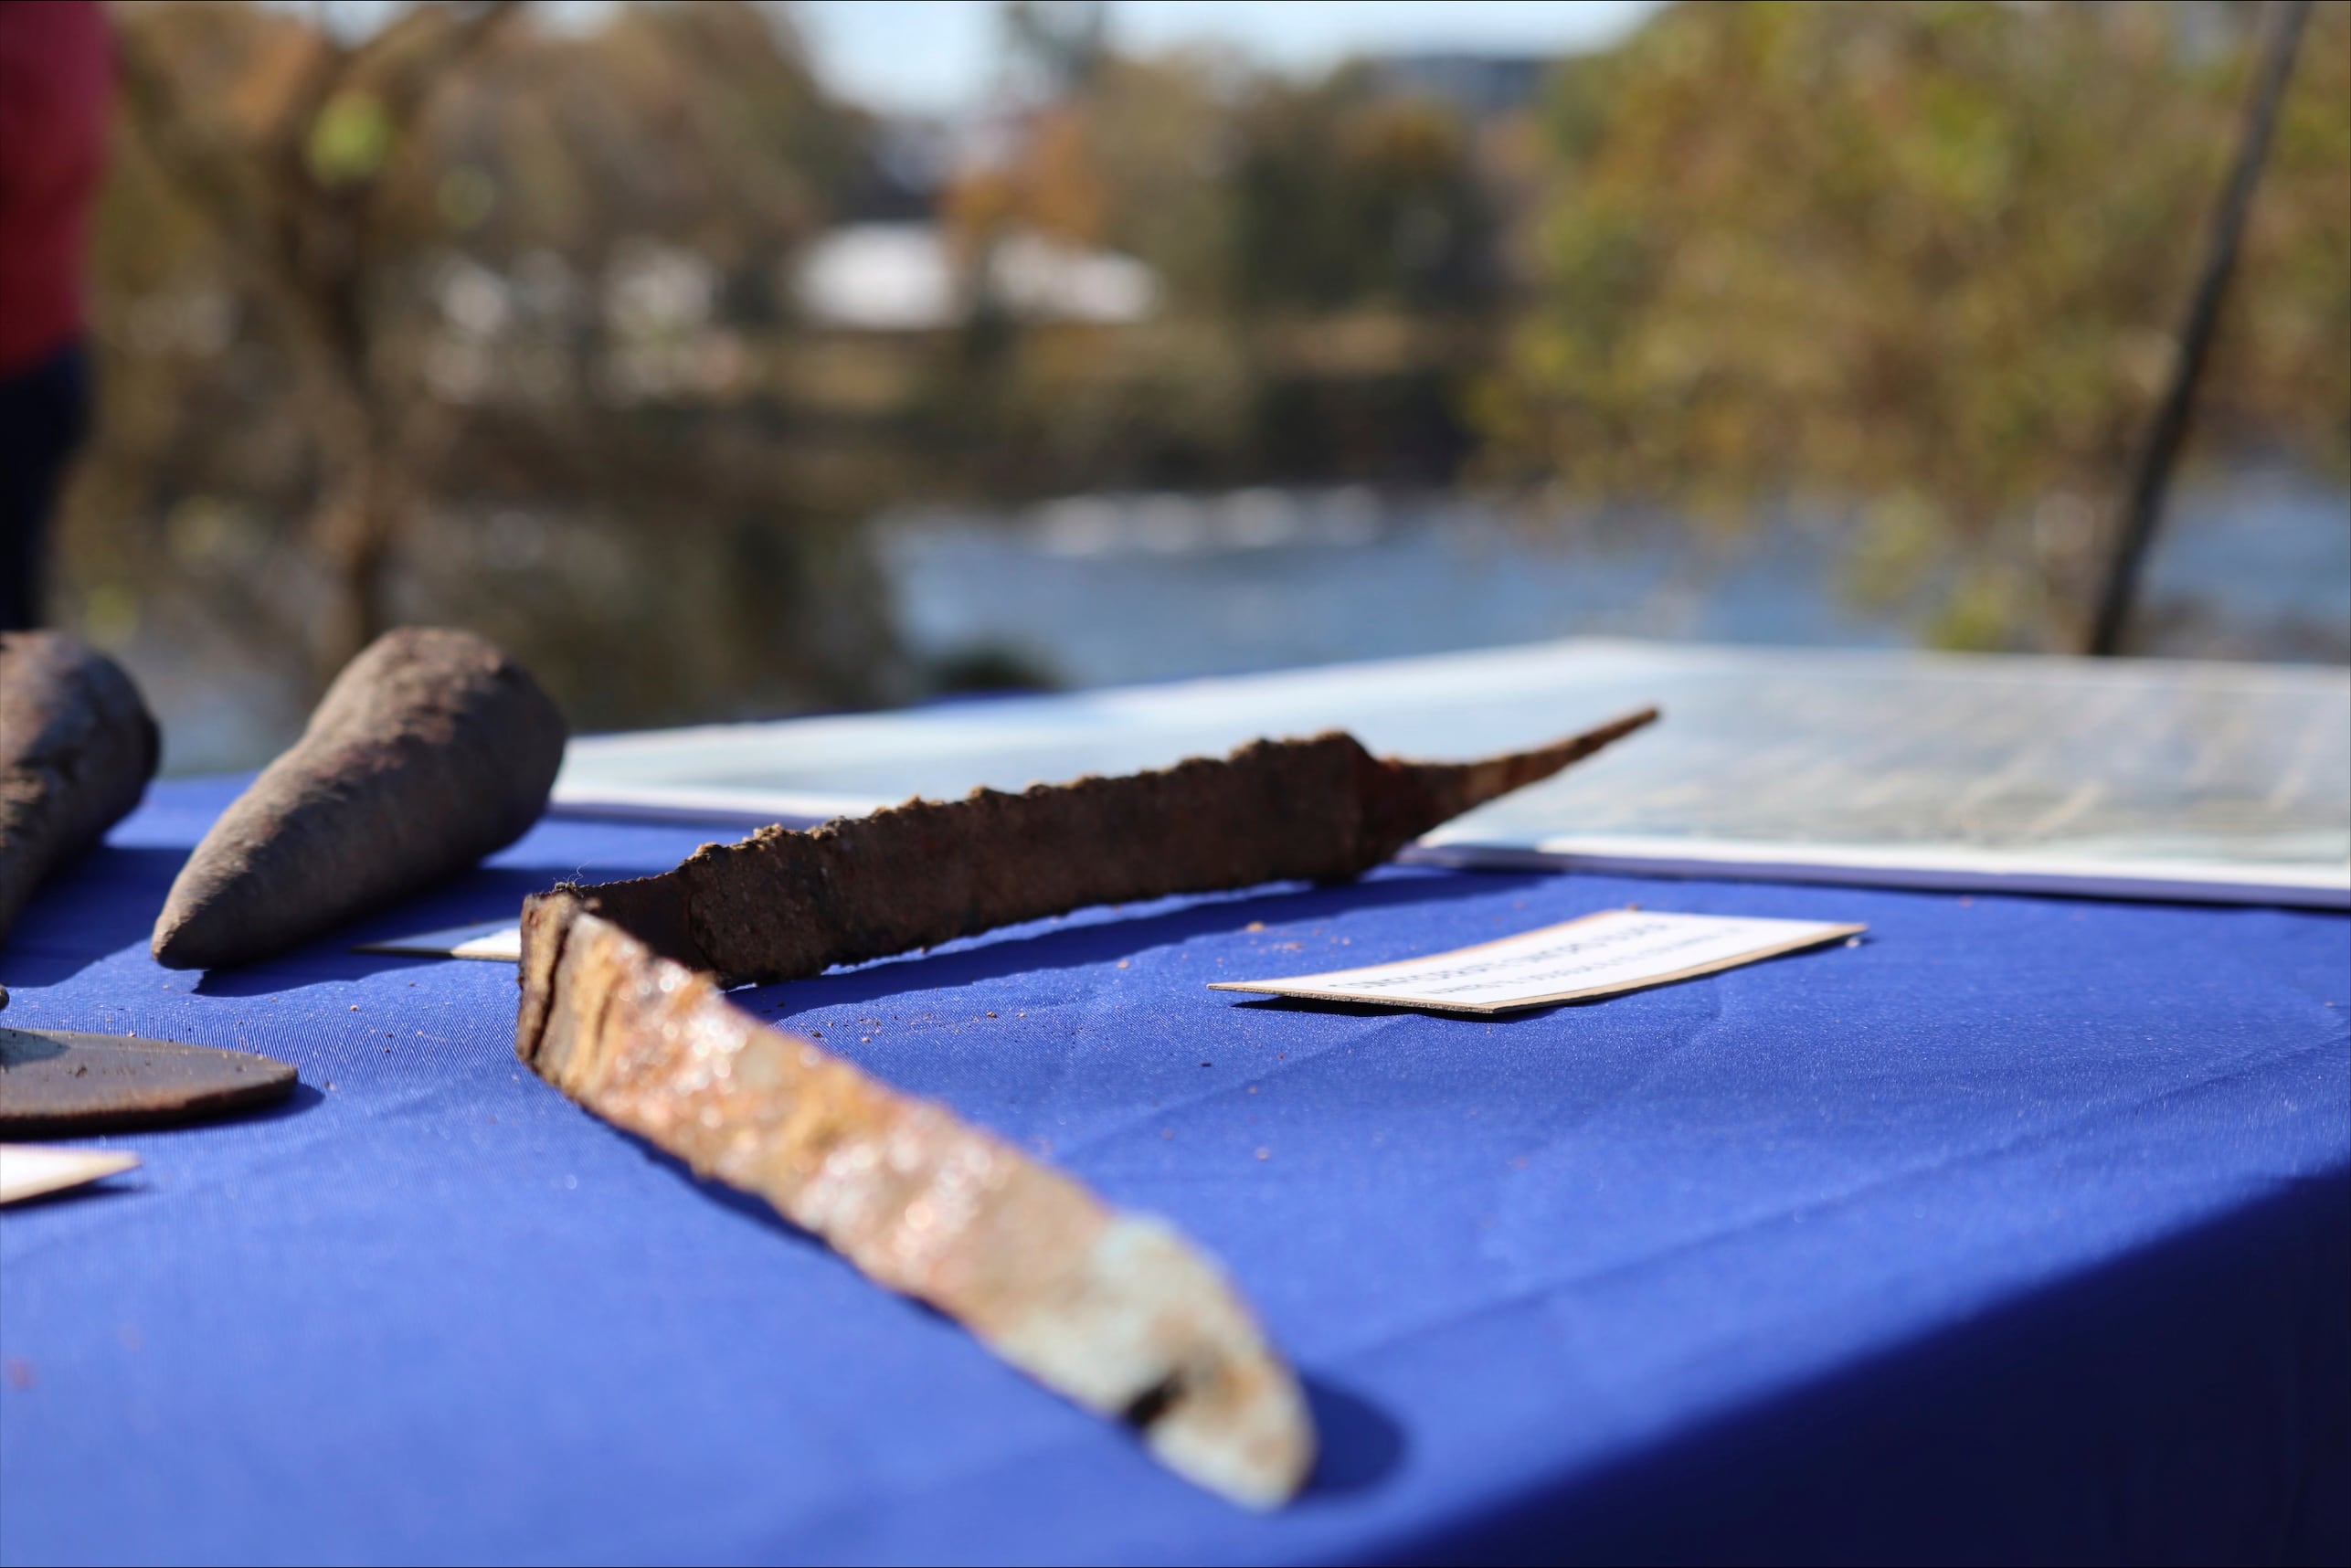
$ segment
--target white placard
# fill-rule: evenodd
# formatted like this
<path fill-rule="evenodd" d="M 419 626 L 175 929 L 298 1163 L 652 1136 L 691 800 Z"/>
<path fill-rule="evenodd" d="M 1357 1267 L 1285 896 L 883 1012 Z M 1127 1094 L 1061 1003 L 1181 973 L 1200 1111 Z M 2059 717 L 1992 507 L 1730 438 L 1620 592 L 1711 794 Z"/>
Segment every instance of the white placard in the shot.
<path fill-rule="evenodd" d="M 1615 909 L 1480 945 L 1420 959 L 1283 980 L 1215 982 L 1211 988 L 1284 996 L 1488 1013 L 1603 996 L 1709 973 L 1861 933 L 1865 926 L 1771 918 L 1685 915 Z"/>
<path fill-rule="evenodd" d="M 512 962 L 520 960 L 520 928 L 512 916 L 358 945 L 352 950 L 422 957 L 439 957 Z"/>
<path fill-rule="evenodd" d="M 0 1205 L 67 1190 L 138 1167 L 139 1156 L 126 1152 L 24 1144 L 0 1145 Z"/>

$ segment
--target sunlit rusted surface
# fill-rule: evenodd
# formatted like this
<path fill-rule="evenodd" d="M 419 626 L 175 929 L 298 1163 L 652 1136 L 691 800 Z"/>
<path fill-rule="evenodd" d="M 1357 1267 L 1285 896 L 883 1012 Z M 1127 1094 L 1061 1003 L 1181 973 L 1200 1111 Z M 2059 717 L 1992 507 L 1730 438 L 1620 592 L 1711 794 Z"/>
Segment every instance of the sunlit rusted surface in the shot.
<path fill-rule="evenodd" d="M 1314 1435 L 1296 1381 L 1215 1265 L 1167 1225 L 1111 1210 L 1082 1185 L 930 1103 L 895 1092 L 809 1041 L 764 1025 L 725 1002 L 711 978 L 664 958 L 567 895 L 535 898 L 525 914 L 519 1053 L 537 1072 L 591 1111 L 685 1160 L 697 1173 L 757 1193 L 876 1280 L 955 1317 L 1005 1360 L 1086 1407 L 1132 1422 L 1159 1459 L 1195 1482 L 1246 1505 L 1271 1508 L 1293 1496 L 1312 1467 Z"/>
<path fill-rule="evenodd" d="M 1347 733 L 1253 742 L 1220 758 L 1193 758 L 1169 768 L 1032 787 L 1017 793 L 982 789 L 951 803 L 922 800 L 804 832 L 770 826 L 733 845 L 707 844 L 673 870 L 648 878 L 557 890 L 582 897 L 590 912 L 618 922 L 659 954 L 735 980 L 781 981 L 1085 906 L 1244 887 L 1277 880 L 1342 881 L 1361 875 L 1423 833 L 1485 802 L 1551 775 L 1657 719 L 1651 707 L 1538 749 L 1456 764 L 1376 758 Z"/>

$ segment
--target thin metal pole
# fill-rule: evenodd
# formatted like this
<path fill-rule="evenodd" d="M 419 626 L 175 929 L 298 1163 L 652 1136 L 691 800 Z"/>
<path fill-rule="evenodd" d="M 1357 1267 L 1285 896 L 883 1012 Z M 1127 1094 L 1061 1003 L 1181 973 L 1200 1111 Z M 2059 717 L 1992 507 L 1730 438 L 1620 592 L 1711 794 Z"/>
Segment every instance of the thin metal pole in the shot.
<path fill-rule="evenodd" d="M 2136 593 L 2144 562 L 2158 524 L 2169 479 L 2189 425 L 2197 387 L 2234 267 L 2252 200 L 2312 0 L 2285 0 L 2272 25 L 2254 90 L 2250 96 L 2238 156 L 2208 236 L 2203 265 L 2181 333 L 2173 376 L 2139 450 L 2085 652 L 2107 657 L 2119 653 Z"/>

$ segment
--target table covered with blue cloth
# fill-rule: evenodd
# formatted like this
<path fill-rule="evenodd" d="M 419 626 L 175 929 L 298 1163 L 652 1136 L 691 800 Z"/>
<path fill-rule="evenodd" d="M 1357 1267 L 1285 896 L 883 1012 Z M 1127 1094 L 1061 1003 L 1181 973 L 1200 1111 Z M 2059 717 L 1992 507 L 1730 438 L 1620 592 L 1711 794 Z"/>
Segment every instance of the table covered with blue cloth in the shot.
<path fill-rule="evenodd" d="M 729 829 L 549 818 L 479 872 L 275 961 L 202 974 L 158 969 L 146 939 L 172 875 L 236 783 L 169 782 L 31 905 L 0 957 L 8 1022 L 250 1048 L 299 1067 L 295 1098 L 249 1118 L 92 1139 L 143 1158 L 127 1177 L 0 1213 L 0 1553 L 7 1562 L 450 1560 L 2341 1559 L 2351 1542 L 2351 920 L 2337 913 L 1392 867 L 1364 880 L 1085 911 L 735 999 L 1050 1159 L 1119 1205 L 1168 1217 L 1222 1260 L 1305 1380 L 1324 1457 L 1293 1507 L 1252 1515 L 1158 1468 L 1127 1432 L 1026 1382 L 948 1319 L 874 1286 L 804 1234 L 575 1107 L 516 1062 L 512 966 L 355 953 L 353 943 L 497 916 L 553 882 L 655 872 Z M 1868 922 L 1867 939 L 1606 1000 L 1488 1020 L 1254 1000 L 1205 985 L 1433 953 L 1630 902 L 1654 909 Z"/>

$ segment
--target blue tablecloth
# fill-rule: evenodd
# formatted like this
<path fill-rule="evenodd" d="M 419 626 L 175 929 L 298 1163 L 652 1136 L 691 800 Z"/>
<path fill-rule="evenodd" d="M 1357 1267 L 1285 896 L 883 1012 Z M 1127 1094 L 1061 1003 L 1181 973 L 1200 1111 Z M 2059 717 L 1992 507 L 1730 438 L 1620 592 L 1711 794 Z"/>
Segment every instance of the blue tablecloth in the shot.
<path fill-rule="evenodd" d="M 1024 1382 L 942 1318 L 878 1289 L 768 1213 L 577 1110 L 514 1062 L 510 967 L 354 954 L 349 942 L 497 915 L 553 880 L 658 870 L 721 832 L 553 819 L 464 881 L 277 962 L 199 976 L 154 967 L 145 939 L 167 883 L 231 786 L 171 783 L 27 911 L 0 959 L 9 1021 L 249 1047 L 297 1064 L 304 1087 L 279 1112 L 203 1128 L 107 1138 L 146 1161 L 103 1190 L 0 1215 L 0 1555 L 7 1559 L 1368 1559 L 1446 1557 L 2339 1558 L 2351 1545 L 2351 922 L 2337 915 L 1716 883 L 1387 870 L 1361 883 L 1093 911 L 739 999 L 1064 1164 L 1117 1202 L 1169 1216 L 1223 1260 L 1307 1379 L 1328 1454 L 1308 1495 L 1276 1516 L 1246 1514 L 1158 1470 L 1122 1432 Z M 1868 940 L 1615 999 L 1492 1022 L 1252 1001 L 1202 982 L 1374 961 L 1460 945 L 1630 901 L 1653 908 L 1869 921 Z"/>

